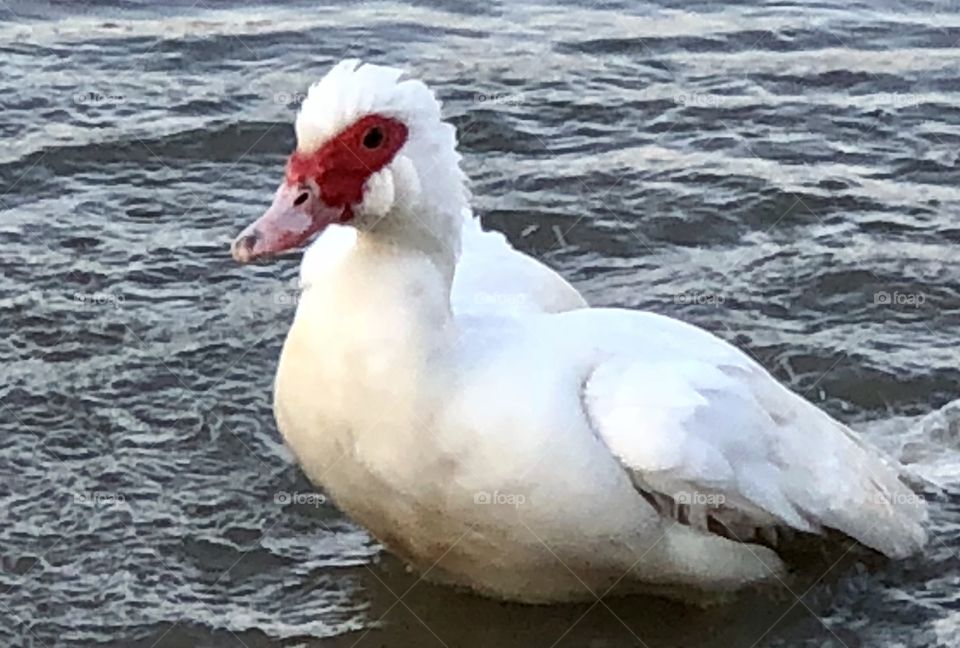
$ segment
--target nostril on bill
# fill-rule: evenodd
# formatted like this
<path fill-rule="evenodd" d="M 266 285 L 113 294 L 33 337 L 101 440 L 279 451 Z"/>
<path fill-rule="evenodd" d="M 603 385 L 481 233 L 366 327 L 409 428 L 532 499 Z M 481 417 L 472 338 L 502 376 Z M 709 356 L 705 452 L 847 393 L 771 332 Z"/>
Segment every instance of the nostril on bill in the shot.
<path fill-rule="evenodd" d="M 240 263 L 246 263 L 252 260 L 254 248 L 258 240 L 258 233 L 255 231 L 240 236 L 233 242 L 232 249 L 232 255 L 235 260 Z"/>

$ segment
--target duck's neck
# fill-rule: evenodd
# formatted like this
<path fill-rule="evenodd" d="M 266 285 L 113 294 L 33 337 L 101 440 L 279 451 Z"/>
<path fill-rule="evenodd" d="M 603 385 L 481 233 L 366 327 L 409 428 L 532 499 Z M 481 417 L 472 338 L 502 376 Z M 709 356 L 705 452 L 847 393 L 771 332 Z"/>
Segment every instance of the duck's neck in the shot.
<path fill-rule="evenodd" d="M 427 210 L 411 214 L 398 215 L 392 214 L 377 221 L 371 228 L 358 232 L 357 254 L 368 256 L 384 263 L 395 263 L 399 261 L 406 264 L 415 259 L 426 262 L 434 267 L 443 278 L 445 292 L 448 298 L 460 249 L 460 239 L 463 216 L 458 212 L 434 212 Z"/>
<path fill-rule="evenodd" d="M 393 308 L 408 314 L 412 312 L 439 311 L 449 314 L 452 282 L 455 262 L 443 257 L 436 252 L 412 251 L 389 240 L 373 237 L 359 236 L 350 266 L 367 273 L 363 279 L 353 282 L 359 288 L 353 300 L 374 300 L 385 309 Z"/>
<path fill-rule="evenodd" d="M 358 252 L 381 258 L 421 258 L 430 262 L 444 277 L 448 296 L 460 250 L 460 238 L 464 219 L 470 217 L 469 195 L 464 174 L 460 170 L 453 128 L 442 123 L 429 139 L 418 139 L 409 143 L 409 155 L 399 156 L 391 166 L 392 189 L 380 192 L 390 196 L 390 210 L 385 214 L 377 214 L 375 192 L 365 202 L 370 202 L 369 211 L 360 214 L 356 224 L 358 231 Z M 422 173 L 423 165 L 415 164 L 414 159 L 424 159 L 432 161 Z"/>
<path fill-rule="evenodd" d="M 310 327 L 336 337 L 336 343 L 352 352 L 385 350 L 387 355 L 393 355 L 392 348 L 402 348 L 414 355 L 430 354 L 451 329 L 452 317 L 450 295 L 459 244 L 460 224 L 439 225 L 432 219 L 419 219 L 414 227 L 390 226 L 402 220 L 388 217 L 367 231 L 359 231 L 355 245 L 341 261 L 311 276 L 304 276 L 304 289 L 297 317 L 310 320 Z"/>

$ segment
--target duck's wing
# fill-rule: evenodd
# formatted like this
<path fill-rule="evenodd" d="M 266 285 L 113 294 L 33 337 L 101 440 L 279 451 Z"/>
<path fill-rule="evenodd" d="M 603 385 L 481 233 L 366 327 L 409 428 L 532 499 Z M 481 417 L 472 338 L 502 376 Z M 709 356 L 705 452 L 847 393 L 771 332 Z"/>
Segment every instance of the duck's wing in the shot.
<path fill-rule="evenodd" d="M 603 345 L 606 358 L 590 372 L 581 392 L 583 410 L 596 435 L 605 443 L 629 473 L 636 486 L 654 507 L 691 525 L 738 540 L 776 546 L 778 528 L 821 535 L 833 529 L 893 558 L 917 552 L 925 542 L 926 503 L 901 481 L 901 466 L 864 442 L 855 432 L 781 385 L 747 355 L 704 330 L 667 318 L 647 313 L 615 311 L 601 317 L 605 320 L 624 318 L 624 323 L 597 327 L 609 335 Z M 638 349 L 636 334 L 616 338 L 624 327 L 644 332 Z"/>

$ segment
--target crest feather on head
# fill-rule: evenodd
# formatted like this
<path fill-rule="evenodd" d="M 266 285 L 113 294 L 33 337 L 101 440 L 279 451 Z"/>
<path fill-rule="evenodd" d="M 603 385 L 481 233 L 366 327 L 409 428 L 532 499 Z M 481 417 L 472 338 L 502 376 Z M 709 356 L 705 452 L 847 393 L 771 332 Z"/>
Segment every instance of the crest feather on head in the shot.
<path fill-rule="evenodd" d="M 399 119 L 413 131 L 420 124 L 433 124 L 441 119 L 440 103 L 424 83 L 415 79 L 403 79 L 404 70 L 361 62 L 356 59 L 347 59 L 337 64 L 318 82 L 311 86 L 298 114 L 295 124 L 298 152 L 307 153 L 317 149 L 332 137 L 365 115 L 374 113 Z"/>

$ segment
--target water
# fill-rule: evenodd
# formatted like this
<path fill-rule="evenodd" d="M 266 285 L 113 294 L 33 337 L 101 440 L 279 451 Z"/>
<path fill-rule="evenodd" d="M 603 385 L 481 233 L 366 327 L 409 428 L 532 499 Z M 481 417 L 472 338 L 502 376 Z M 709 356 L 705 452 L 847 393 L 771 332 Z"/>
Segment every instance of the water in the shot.
<path fill-rule="evenodd" d="M 960 129 L 960 12 L 955 1 L 768 3 L 552 4 L 421 1 L 318 7 L 315 2 L 267 7 L 238 2 L 33 2 L 0 3 L 0 182 L 2 417 L 0 421 L 0 644 L 14 646 L 588 646 L 596 648 L 627 646 L 960 646 L 960 539 L 958 366 L 960 197 L 956 184 Z M 292 314 L 297 260 L 240 268 L 229 259 L 228 241 L 268 203 L 293 142 L 291 123 L 299 94 L 333 62 L 348 55 L 410 68 L 436 88 L 460 134 L 479 213 L 520 247 L 551 262 L 595 303 L 642 307 L 693 321 L 743 346 L 792 387 L 947 487 L 933 504 L 933 539 L 925 556 L 880 568 L 838 565 L 801 597 L 752 597 L 702 611 L 654 599 L 536 608 L 497 603 L 422 583 L 315 493 L 291 462 L 272 423 L 269 391 L 279 349 Z"/>

